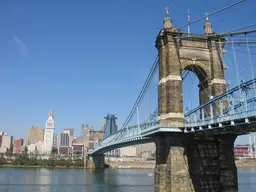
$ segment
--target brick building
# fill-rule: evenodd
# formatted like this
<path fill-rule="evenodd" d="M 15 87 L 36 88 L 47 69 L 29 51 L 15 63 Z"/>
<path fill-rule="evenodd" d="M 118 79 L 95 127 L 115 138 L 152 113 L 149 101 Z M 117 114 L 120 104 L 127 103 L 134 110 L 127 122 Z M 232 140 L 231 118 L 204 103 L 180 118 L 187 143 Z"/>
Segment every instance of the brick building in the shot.
<path fill-rule="evenodd" d="M 14 140 L 13 149 L 13 153 L 16 154 L 21 154 L 22 152 L 21 147 L 23 146 L 23 142 L 24 142 L 22 138 Z"/>

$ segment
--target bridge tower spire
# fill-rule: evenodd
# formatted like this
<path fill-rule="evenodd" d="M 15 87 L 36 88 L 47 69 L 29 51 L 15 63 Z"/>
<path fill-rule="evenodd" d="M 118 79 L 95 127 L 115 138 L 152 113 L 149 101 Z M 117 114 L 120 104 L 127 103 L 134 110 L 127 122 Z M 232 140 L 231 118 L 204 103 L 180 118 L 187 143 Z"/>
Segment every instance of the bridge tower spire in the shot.
<path fill-rule="evenodd" d="M 163 23 L 164 21 L 164 28 L 166 29 L 170 28 L 171 30 L 172 26 L 172 18 L 170 17 L 169 10 L 168 6 L 165 7 L 166 13 Z"/>
<path fill-rule="evenodd" d="M 204 25 L 204 30 L 205 34 L 211 34 L 212 32 L 212 25 L 210 21 L 209 22 L 209 18 L 208 13 L 205 13 L 206 17 L 206 23 Z"/>

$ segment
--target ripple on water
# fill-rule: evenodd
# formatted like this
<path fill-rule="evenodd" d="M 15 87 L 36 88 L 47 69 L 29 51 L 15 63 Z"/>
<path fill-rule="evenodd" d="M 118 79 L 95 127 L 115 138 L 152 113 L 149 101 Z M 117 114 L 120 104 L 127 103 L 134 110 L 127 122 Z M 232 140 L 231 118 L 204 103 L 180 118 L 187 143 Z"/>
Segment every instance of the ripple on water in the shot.
<path fill-rule="evenodd" d="M 0 191 L 3 192 L 58 192 L 126 192 L 154 192 L 153 184 L 154 182 L 154 177 L 149 177 L 148 173 L 152 172 L 152 169 L 110 169 L 95 171 L 90 171 L 92 170 L 85 171 L 81 169 L 33 169 L 1 168 L 0 175 Z M 238 169 L 239 191 L 254 192 L 256 191 L 256 168 L 242 168 Z"/>

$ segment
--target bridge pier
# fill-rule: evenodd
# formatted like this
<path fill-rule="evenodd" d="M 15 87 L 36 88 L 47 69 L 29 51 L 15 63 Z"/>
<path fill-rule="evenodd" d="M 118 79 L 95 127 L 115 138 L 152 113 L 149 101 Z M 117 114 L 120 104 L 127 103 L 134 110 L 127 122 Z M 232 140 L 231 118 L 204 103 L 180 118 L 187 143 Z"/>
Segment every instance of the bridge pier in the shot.
<path fill-rule="evenodd" d="M 86 168 L 103 169 L 105 168 L 105 155 L 103 154 L 99 154 L 101 155 L 97 155 L 89 156 L 87 157 L 86 166 Z"/>
<path fill-rule="evenodd" d="M 220 192 L 234 192 L 238 191 L 237 176 L 237 169 L 234 161 L 233 146 L 236 136 L 231 135 L 215 136 L 208 137 L 204 136 L 193 136 L 160 134 L 153 137 L 156 145 L 156 150 L 155 183 L 155 192 L 199 192 L 203 191 Z"/>

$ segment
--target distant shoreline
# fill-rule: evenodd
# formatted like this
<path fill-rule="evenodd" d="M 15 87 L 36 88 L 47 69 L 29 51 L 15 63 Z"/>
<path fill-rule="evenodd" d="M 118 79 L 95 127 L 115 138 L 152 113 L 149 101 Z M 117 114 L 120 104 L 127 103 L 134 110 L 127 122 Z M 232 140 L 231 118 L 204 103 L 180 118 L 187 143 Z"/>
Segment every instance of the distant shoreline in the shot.
<path fill-rule="evenodd" d="M 65 169 L 84 169 L 84 167 L 77 167 L 69 166 L 71 167 L 61 166 L 50 166 L 34 165 L 16 165 L 7 164 L 3 165 L 0 165 L 0 168 L 50 168 Z"/>
<path fill-rule="evenodd" d="M 111 169 L 120 169 L 118 168 L 127 169 L 154 169 L 155 167 L 155 163 L 154 161 L 146 162 L 142 162 L 126 161 L 124 162 L 118 161 L 114 162 L 109 162 L 105 163 L 110 166 L 108 167 Z M 68 167 L 64 166 L 51 166 L 35 165 L 37 166 L 30 165 L 32 166 L 26 165 L 16 165 L 7 164 L 3 165 L 0 165 L 0 168 L 46 168 L 55 169 L 53 168 L 60 169 L 84 169 L 84 167 L 80 167 L 72 166 Z M 235 161 L 237 169 L 238 168 L 256 168 L 256 160 L 237 160 Z M 85 168 L 88 169 L 94 169 L 92 168 Z"/>

